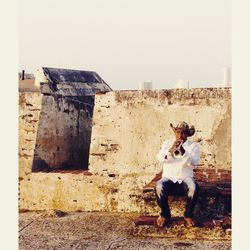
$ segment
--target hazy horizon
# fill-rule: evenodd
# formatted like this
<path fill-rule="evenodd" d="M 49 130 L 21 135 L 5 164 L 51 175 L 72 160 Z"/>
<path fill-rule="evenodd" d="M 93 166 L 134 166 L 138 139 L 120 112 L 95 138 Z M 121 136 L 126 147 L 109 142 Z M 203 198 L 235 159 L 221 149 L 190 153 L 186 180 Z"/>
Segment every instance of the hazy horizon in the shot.
<path fill-rule="evenodd" d="M 190 87 L 210 87 L 219 86 L 222 81 L 222 67 L 231 65 L 231 1 L 223 0 L 191 0 L 187 1 L 181 0 L 172 1 L 168 0 L 138 0 L 132 1 L 120 0 L 64 1 L 47 0 L 39 1 L 25 0 L 19 2 L 19 70 L 25 69 L 26 73 L 34 73 L 37 67 L 53 67 L 95 71 L 114 89 L 138 89 L 140 81 L 152 80 L 154 89 L 173 87 L 180 78 L 190 82 Z"/>

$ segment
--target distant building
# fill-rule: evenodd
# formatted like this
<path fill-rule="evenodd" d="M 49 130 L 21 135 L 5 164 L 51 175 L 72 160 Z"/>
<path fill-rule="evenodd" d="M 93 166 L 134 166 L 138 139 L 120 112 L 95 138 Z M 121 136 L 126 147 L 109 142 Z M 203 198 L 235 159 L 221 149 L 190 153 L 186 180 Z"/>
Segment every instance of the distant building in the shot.
<path fill-rule="evenodd" d="M 152 90 L 153 88 L 152 84 L 153 86 L 152 81 L 142 81 L 144 82 L 140 82 L 139 89 L 142 90 Z"/>
<path fill-rule="evenodd" d="M 23 69 L 21 73 L 20 71 L 18 74 L 18 87 L 19 91 L 30 91 L 34 92 L 39 91 L 39 88 L 34 85 L 35 79 L 34 74 L 27 74 Z"/>
<path fill-rule="evenodd" d="M 27 73 L 26 74 L 24 70 L 21 70 L 23 71 L 18 73 L 18 78 L 19 80 L 34 79 L 34 74 Z"/>

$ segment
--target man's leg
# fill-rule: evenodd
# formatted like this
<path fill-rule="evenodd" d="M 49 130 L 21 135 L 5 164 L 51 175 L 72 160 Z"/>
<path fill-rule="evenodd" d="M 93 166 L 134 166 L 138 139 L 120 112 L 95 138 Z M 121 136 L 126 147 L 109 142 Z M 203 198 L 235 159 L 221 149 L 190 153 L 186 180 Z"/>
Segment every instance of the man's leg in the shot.
<path fill-rule="evenodd" d="M 187 193 L 187 201 L 185 210 L 184 214 L 187 224 L 191 226 L 194 225 L 194 221 L 192 220 L 194 207 L 196 203 L 198 195 L 198 189 L 199 189 L 198 185 L 194 180 L 193 178 L 189 177 L 185 179 L 184 178 L 183 184 L 184 188 Z"/>
<path fill-rule="evenodd" d="M 166 178 L 161 178 L 156 184 L 156 194 L 157 202 L 161 209 L 160 217 L 157 220 L 157 225 L 161 227 L 163 227 L 167 221 L 168 220 L 170 219 L 171 215 L 168 203 L 168 191 L 170 184 L 171 186 L 171 182 L 170 180 Z"/>

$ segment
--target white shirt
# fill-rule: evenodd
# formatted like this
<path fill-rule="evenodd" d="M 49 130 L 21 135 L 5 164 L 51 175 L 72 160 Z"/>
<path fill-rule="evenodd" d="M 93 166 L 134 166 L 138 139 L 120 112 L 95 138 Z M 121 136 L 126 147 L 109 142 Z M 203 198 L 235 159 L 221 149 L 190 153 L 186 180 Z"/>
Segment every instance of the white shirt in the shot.
<path fill-rule="evenodd" d="M 182 145 L 185 150 L 185 152 L 182 158 L 177 159 L 173 158 L 169 152 L 168 151 L 172 146 L 175 140 L 176 139 L 167 139 L 162 145 L 161 149 L 157 155 L 157 159 L 161 162 L 163 162 L 163 170 L 162 177 L 165 177 L 173 181 L 173 182 L 177 182 L 177 180 L 180 184 L 185 178 L 189 177 L 193 177 L 193 169 L 198 165 L 200 158 L 200 147 L 198 143 L 191 141 L 187 139 Z M 165 159 L 166 154 L 167 155 L 167 159 Z"/>

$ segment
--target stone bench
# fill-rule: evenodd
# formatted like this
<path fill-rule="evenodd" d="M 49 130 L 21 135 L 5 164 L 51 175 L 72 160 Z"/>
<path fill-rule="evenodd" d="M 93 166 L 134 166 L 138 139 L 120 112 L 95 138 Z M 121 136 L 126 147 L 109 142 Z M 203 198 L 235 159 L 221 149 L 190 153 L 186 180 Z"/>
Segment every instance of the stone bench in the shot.
<path fill-rule="evenodd" d="M 224 196 L 231 196 L 231 172 L 230 170 L 218 169 L 198 169 L 194 170 L 194 177 L 195 179 L 198 183 L 200 187 L 200 195 L 213 196 L 219 195 Z M 154 191 L 155 187 L 157 181 L 161 179 L 162 173 L 161 171 L 160 173 L 156 174 L 156 175 L 151 182 L 146 185 L 143 189 L 143 193 L 151 192 Z"/>

